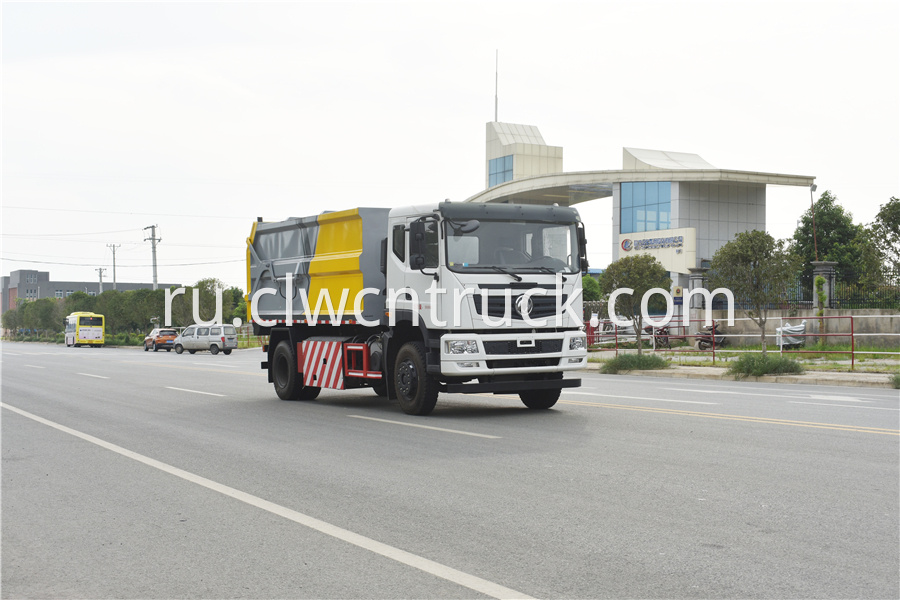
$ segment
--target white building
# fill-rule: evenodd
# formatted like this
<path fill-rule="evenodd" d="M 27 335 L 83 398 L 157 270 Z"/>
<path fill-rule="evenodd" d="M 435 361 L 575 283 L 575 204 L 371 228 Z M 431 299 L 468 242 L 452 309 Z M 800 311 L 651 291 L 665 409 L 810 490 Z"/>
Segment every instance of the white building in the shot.
<path fill-rule="evenodd" d="M 766 185 L 812 186 L 816 177 L 715 168 L 696 154 L 629 148 L 623 148 L 623 169 L 565 173 L 563 169 L 563 148 L 546 145 L 538 129 L 533 126 L 491 122 L 486 125 L 486 189 L 469 198 L 468 202 L 522 203 L 570 205 L 611 196 L 613 215 L 613 261 L 626 254 L 643 253 L 654 255 L 670 272 L 674 286 L 688 287 L 690 269 L 701 267 L 722 246 L 740 232 L 766 229 Z"/>

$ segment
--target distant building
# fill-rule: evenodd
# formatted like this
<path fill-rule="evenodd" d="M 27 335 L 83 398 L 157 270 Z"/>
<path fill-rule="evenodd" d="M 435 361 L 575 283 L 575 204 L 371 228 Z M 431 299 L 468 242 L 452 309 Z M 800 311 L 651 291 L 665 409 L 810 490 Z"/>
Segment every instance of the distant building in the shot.
<path fill-rule="evenodd" d="M 84 282 L 64 281 L 51 281 L 49 272 L 33 270 L 16 270 L 5 276 L 0 277 L 0 313 L 15 307 L 18 299 L 35 300 L 42 298 L 53 298 L 62 299 L 78 291 L 94 296 L 101 293 L 99 281 Z M 141 289 L 153 289 L 153 283 L 130 283 L 116 282 L 117 291 L 125 291 Z M 113 284 L 104 282 L 102 291 L 107 291 L 113 289 Z M 181 285 L 159 283 L 158 287 L 162 289 Z"/>
<path fill-rule="evenodd" d="M 634 254 L 648 254 L 657 258 L 670 273 L 674 287 L 687 287 L 692 272 L 708 267 L 714 252 L 741 232 L 766 229 L 766 188 L 770 185 L 810 187 L 816 179 L 812 176 L 719 169 L 695 154 L 623 147 L 623 169 L 573 172 L 563 171 L 563 148 L 546 144 L 535 126 L 495 122 L 486 125 L 486 189 L 465 200 L 471 202 L 539 204 L 568 206 L 600 198 L 610 198 L 613 220 L 613 259 Z"/>

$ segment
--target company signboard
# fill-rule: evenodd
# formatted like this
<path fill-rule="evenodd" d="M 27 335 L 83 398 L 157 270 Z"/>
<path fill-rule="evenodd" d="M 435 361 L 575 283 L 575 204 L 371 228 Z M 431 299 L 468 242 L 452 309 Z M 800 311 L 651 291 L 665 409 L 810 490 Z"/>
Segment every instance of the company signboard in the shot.
<path fill-rule="evenodd" d="M 619 258 L 634 254 L 648 254 L 654 256 L 669 271 L 685 274 L 689 274 L 688 269 L 696 266 L 696 228 L 680 228 L 648 232 L 623 234 L 619 234 Z"/>

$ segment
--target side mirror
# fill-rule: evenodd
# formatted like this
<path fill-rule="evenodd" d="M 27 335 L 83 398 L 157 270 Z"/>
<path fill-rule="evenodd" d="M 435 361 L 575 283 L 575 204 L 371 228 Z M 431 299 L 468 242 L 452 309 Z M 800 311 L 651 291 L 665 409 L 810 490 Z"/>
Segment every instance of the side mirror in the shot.
<path fill-rule="evenodd" d="M 413 221 L 409 227 L 409 257 L 411 269 L 423 269 L 426 263 L 425 258 L 425 252 L 426 250 L 425 237 L 426 230 L 424 221 Z"/>
<path fill-rule="evenodd" d="M 468 221 L 458 228 L 458 232 L 465 234 L 471 233 L 477 230 L 480 226 L 480 221 L 474 219 Z"/>

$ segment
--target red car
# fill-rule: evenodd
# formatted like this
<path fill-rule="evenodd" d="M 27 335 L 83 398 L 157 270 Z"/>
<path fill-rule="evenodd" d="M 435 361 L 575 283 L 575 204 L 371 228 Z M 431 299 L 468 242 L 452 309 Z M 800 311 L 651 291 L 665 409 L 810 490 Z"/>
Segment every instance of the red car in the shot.
<path fill-rule="evenodd" d="M 158 328 L 153 330 L 145 338 L 143 345 L 144 351 L 152 350 L 157 352 L 160 348 L 170 352 L 174 345 L 174 341 L 178 334 L 175 329 L 162 329 Z"/>

